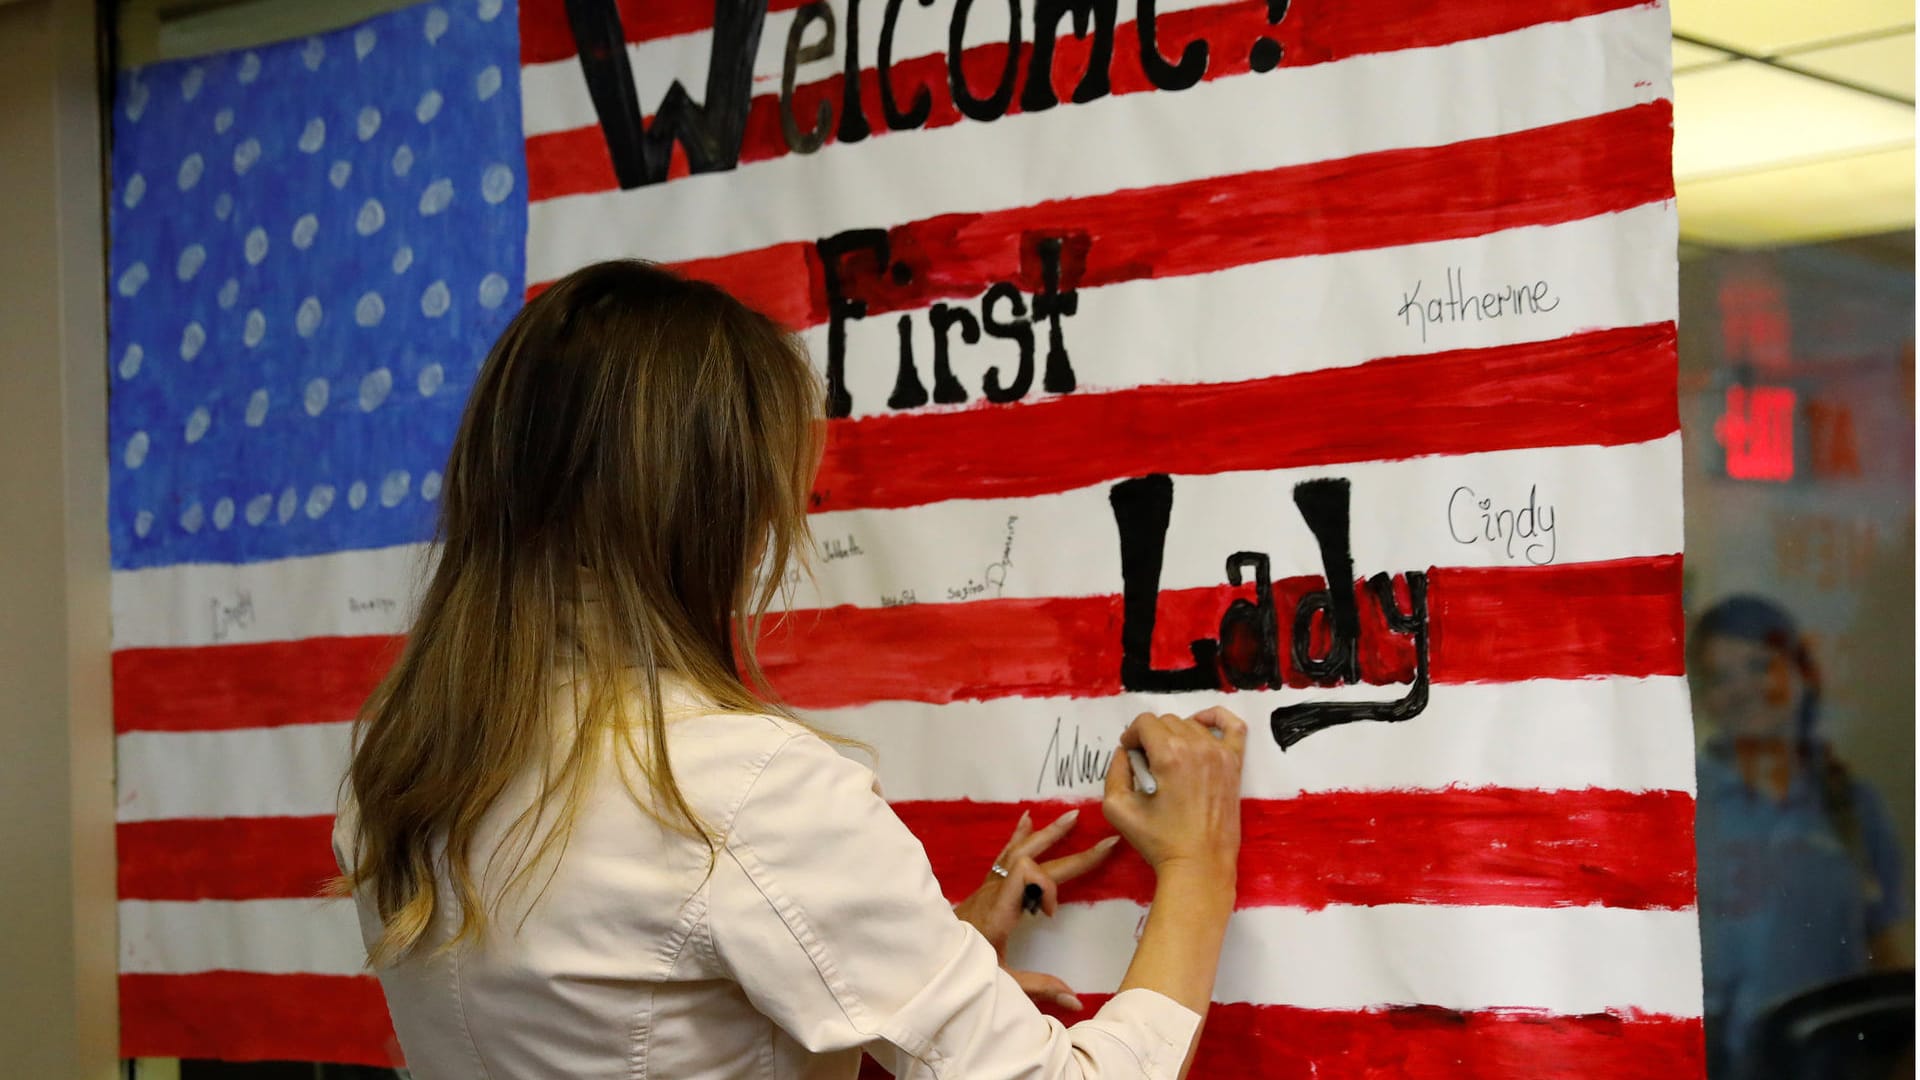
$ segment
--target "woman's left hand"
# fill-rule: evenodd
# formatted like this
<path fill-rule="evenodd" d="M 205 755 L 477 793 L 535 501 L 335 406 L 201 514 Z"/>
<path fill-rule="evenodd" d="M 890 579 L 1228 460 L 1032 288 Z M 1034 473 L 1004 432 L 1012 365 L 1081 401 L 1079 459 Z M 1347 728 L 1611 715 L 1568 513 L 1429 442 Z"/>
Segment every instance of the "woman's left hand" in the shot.
<path fill-rule="evenodd" d="M 1024 894 L 1029 883 L 1041 888 L 1041 911 L 1049 917 L 1057 911 L 1059 885 L 1084 874 L 1101 864 L 1119 843 L 1119 836 L 1109 837 L 1086 849 L 1042 863 L 1037 859 L 1073 829 L 1079 812 L 1074 809 L 1036 832 L 1029 814 L 1023 814 L 1010 840 L 993 864 L 1006 871 L 1005 877 L 990 870 L 981 887 L 955 907 L 955 915 L 976 928 L 994 948 L 1004 967 L 1006 941 L 1022 916 Z M 1024 991 L 1034 1000 L 1050 1002 L 1076 1012 L 1083 1006 L 1068 985 L 1060 978 L 1044 973 L 1007 969 Z"/>

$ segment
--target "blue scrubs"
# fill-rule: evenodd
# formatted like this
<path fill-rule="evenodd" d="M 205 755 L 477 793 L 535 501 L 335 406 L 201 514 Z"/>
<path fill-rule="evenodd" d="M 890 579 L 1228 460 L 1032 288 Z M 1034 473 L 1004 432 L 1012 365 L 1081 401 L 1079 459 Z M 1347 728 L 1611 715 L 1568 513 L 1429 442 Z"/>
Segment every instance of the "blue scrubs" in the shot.
<path fill-rule="evenodd" d="M 1715 748 L 1699 757 L 1697 843 L 1709 1060 L 1738 1062 L 1755 1034 L 1755 1026 L 1772 1004 L 1816 986 L 1868 970 L 1868 941 L 1900 917 L 1903 901 L 1900 851 L 1881 799 L 1872 789 L 1855 780 L 1854 797 L 1870 874 L 1848 851 L 1822 808 L 1819 778 L 1797 769 L 1783 801 L 1748 789 L 1737 767 Z"/>

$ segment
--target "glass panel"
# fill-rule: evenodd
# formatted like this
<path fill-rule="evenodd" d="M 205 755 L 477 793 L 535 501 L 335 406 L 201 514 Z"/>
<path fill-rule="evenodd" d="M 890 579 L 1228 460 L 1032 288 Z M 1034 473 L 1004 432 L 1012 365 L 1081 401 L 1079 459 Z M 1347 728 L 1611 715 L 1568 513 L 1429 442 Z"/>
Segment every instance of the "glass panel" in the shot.
<path fill-rule="evenodd" d="M 1681 407 L 1686 449 L 1689 652 L 1700 742 L 1698 851 L 1710 1064 L 1722 1076 L 1851 1076 L 1857 1060 L 1886 1077 L 1911 1046 L 1911 975 L 1883 984 L 1860 976 L 1910 963 L 1914 784 L 1914 289 L 1912 232 L 1851 241 L 1750 252 L 1689 251 L 1681 273 Z M 1870 1008 L 1889 994 L 1905 995 L 1905 1021 L 1835 1020 L 1836 1010 Z"/>

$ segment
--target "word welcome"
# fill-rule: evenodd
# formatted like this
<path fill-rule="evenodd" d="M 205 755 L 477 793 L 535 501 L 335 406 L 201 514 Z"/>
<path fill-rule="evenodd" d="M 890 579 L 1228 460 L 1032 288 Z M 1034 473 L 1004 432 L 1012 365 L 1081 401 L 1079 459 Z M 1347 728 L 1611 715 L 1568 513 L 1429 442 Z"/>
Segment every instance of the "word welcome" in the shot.
<path fill-rule="evenodd" d="M 581 66 L 620 187 L 627 189 L 666 181 L 677 143 L 692 174 L 737 168 L 752 98 L 753 68 L 769 7 L 768 0 L 715 0 L 704 103 L 675 79 L 647 123 L 636 91 L 617 0 L 569 0 L 565 7 Z M 878 67 L 870 73 L 861 70 L 862 0 L 845 0 L 844 22 L 824 0 L 798 7 L 786 39 L 781 80 L 780 117 L 785 142 L 794 153 L 810 153 L 822 147 L 830 130 L 839 143 L 859 142 L 881 125 L 887 130 L 909 130 L 926 125 L 933 114 L 933 93 L 923 80 L 904 88 L 895 74 L 894 40 L 905 0 L 884 0 L 879 12 Z M 964 118 L 987 123 L 1007 114 L 1017 100 L 1021 112 L 1040 112 L 1060 104 L 1055 88 L 1056 46 L 1065 20 L 1074 39 L 1091 39 L 1083 72 L 1069 99 L 1087 103 L 1112 93 L 1119 0 L 1035 0 L 1030 31 L 1019 0 L 1006 0 L 1006 45 L 966 47 L 972 25 L 998 18 L 975 0 L 954 0 L 948 19 L 945 80 L 950 103 Z M 1156 0 L 1134 0 L 1133 30 L 1140 74 L 1157 91 L 1181 91 L 1200 83 L 1209 68 L 1211 47 L 1203 37 L 1174 45 L 1161 41 Z M 838 104 L 824 99 L 804 129 L 793 103 L 800 67 L 839 57 L 843 66 Z M 1260 37 L 1249 50 L 1248 65 L 1256 72 L 1272 71 L 1285 57 L 1279 41 Z M 1278 24 L 1288 11 L 1289 0 L 1265 0 L 1268 22 Z M 869 114 L 867 79 L 877 84 L 879 116 Z"/>

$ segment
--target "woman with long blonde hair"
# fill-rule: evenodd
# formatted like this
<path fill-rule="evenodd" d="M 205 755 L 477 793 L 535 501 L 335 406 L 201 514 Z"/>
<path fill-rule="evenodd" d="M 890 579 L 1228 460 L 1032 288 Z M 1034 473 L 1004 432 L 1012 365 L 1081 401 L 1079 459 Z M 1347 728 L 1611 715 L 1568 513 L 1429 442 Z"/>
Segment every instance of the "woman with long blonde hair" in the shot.
<path fill-rule="evenodd" d="M 1172 1077 L 1185 1074 L 1211 992 L 1235 885 L 1243 724 L 1226 711 L 1136 718 L 1121 743 L 1151 757 L 1158 793 L 1136 794 L 1125 753 L 1109 769 L 1103 813 L 1157 872 L 1155 900 L 1118 995 L 1072 1028 L 1043 1016 L 1031 998 L 1080 1007 L 1061 980 L 1000 966 L 1028 884 L 1040 886 L 1050 915 L 1061 884 L 1101 863 L 1114 841 L 1042 862 L 1073 822 L 1020 823 L 979 891 L 955 908 L 944 902 L 924 851 L 877 794 L 872 773 L 772 700 L 753 656 L 761 618 L 810 544 L 805 511 L 824 431 L 819 383 L 798 340 L 718 289 L 636 261 L 587 266 L 556 283 L 520 310 L 481 368 L 446 467 L 439 556 L 402 655 L 361 712 L 333 845 L 412 1075 L 427 1080 L 458 1077 L 853 1077 L 863 1050 L 899 1077 Z"/>

